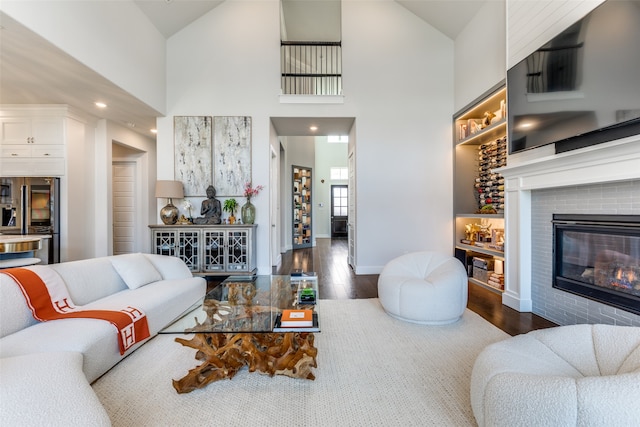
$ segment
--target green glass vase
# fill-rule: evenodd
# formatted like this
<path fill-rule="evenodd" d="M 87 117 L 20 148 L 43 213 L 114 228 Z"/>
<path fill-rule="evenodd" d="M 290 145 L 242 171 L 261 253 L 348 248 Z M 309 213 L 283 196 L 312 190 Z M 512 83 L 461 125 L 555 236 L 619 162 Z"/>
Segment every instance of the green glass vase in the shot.
<path fill-rule="evenodd" d="M 249 201 L 251 200 L 247 200 L 247 202 L 242 206 L 241 211 L 241 215 L 243 224 L 254 224 L 255 220 L 255 206 Z"/>

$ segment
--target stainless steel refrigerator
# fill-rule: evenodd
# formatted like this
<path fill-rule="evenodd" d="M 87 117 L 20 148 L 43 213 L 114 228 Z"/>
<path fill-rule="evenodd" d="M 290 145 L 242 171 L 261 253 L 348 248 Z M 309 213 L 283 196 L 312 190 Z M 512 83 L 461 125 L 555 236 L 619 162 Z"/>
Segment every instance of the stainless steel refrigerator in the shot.
<path fill-rule="evenodd" d="M 42 253 L 47 255 L 46 263 L 55 263 L 60 262 L 60 178 L 54 177 L 0 177 L 0 233 L 13 235 L 22 234 L 50 235 L 51 239 L 44 239 L 43 243 L 48 242 L 48 247 L 43 248 Z"/>

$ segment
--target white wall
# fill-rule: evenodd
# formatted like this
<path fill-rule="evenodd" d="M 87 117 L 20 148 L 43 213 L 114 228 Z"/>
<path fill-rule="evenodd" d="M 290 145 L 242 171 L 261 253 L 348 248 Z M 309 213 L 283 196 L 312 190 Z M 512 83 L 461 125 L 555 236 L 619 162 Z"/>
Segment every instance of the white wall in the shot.
<path fill-rule="evenodd" d="M 92 179 L 93 185 L 91 189 L 86 189 L 84 193 L 86 198 L 92 201 L 93 205 L 89 235 L 93 236 L 93 246 L 87 246 L 84 255 L 76 259 L 110 255 L 113 251 L 113 225 L 112 180 L 113 142 L 140 152 L 140 172 L 143 178 L 141 184 L 142 200 L 138 201 L 141 208 L 139 219 L 138 229 L 143 230 L 139 236 L 143 251 L 148 251 L 150 247 L 150 232 L 147 225 L 159 223 L 159 210 L 163 204 L 156 208 L 156 200 L 154 196 L 156 175 L 156 145 L 154 140 L 115 123 L 104 120 L 99 120 L 95 128 L 87 130 L 93 134 L 91 157 L 86 156 L 84 161 L 88 169 L 92 171 Z M 94 254 L 88 255 L 88 247 L 93 249 Z"/>
<path fill-rule="evenodd" d="M 455 39 L 455 111 L 459 111 L 498 83 L 506 78 L 506 21 L 505 0 L 493 0 L 486 2 L 476 15 Z"/>
<path fill-rule="evenodd" d="M 348 167 L 347 148 L 347 144 L 343 143 L 327 143 L 327 137 L 315 137 L 315 162 L 314 175 L 315 179 L 313 186 L 314 224 L 315 238 L 322 238 L 331 237 L 331 185 L 347 185 L 349 180 L 332 180 L 330 173 L 332 167 Z"/>
<path fill-rule="evenodd" d="M 1 0 L 0 5 L 1 10 L 73 57 L 126 91 L 160 112 L 165 112 L 165 39 L 136 5 L 130 0 L 107 1 L 33 0 Z"/>
<path fill-rule="evenodd" d="M 225 2 L 168 40 L 168 116 L 158 120 L 158 179 L 173 179 L 173 115 L 207 115 L 214 116 L 247 115 L 253 118 L 252 147 L 252 177 L 255 185 L 269 183 L 270 145 L 270 117 L 356 117 L 357 135 L 358 235 L 357 272 L 378 272 L 391 258 L 412 250 L 425 249 L 452 251 L 451 232 L 451 117 L 453 113 L 453 42 L 399 5 L 386 1 L 343 1 L 343 59 L 345 104 L 319 105 L 279 104 L 279 5 L 277 0 L 249 1 Z M 269 274 L 269 197 L 258 197 L 255 201 L 257 211 L 258 267 L 261 274 Z"/>
<path fill-rule="evenodd" d="M 92 191 L 96 182 L 93 173 L 93 164 L 94 148 L 93 144 L 87 143 L 93 135 L 92 128 L 94 122 L 90 120 L 86 121 L 74 118 L 66 118 L 66 173 L 61 179 L 61 227 L 60 258 L 61 262 L 88 258 L 93 255 L 86 249 L 94 247 L 96 225 L 93 199 L 95 195 Z"/>
<path fill-rule="evenodd" d="M 453 42 L 408 11 L 392 2 L 378 1 L 343 1 L 343 46 L 344 89 L 349 103 L 354 109 L 357 154 L 356 159 L 357 202 L 356 273 L 376 273 L 391 259 L 406 252 L 418 250 L 440 250 L 452 254 L 451 183 L 452 152 L 451 147 L 451 117 L 453 113 Z"/>

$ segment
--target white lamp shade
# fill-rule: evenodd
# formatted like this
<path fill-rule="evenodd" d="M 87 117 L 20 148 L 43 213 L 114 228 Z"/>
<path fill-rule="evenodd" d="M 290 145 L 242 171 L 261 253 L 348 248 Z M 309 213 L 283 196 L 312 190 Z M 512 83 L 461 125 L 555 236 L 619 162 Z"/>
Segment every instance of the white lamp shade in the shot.
<path fill-rule="evenodd" d="M 162 180 L 158 180 L 156 183 L 155 198 L 183 198 L 184 196 L 183 186 L 182 182 L 178 181 Z"/>

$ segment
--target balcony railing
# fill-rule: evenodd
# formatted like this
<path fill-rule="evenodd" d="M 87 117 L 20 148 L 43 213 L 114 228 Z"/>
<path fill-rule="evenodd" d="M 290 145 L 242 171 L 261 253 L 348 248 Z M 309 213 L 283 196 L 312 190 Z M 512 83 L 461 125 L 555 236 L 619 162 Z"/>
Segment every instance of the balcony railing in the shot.
<path fill-rule="evenodd" d="M 338 95 L 342 93 L 341 43 L 342 42 L 305 42 L 281 41 L 281 88 L 283 94 L 326 95 Z"/>

